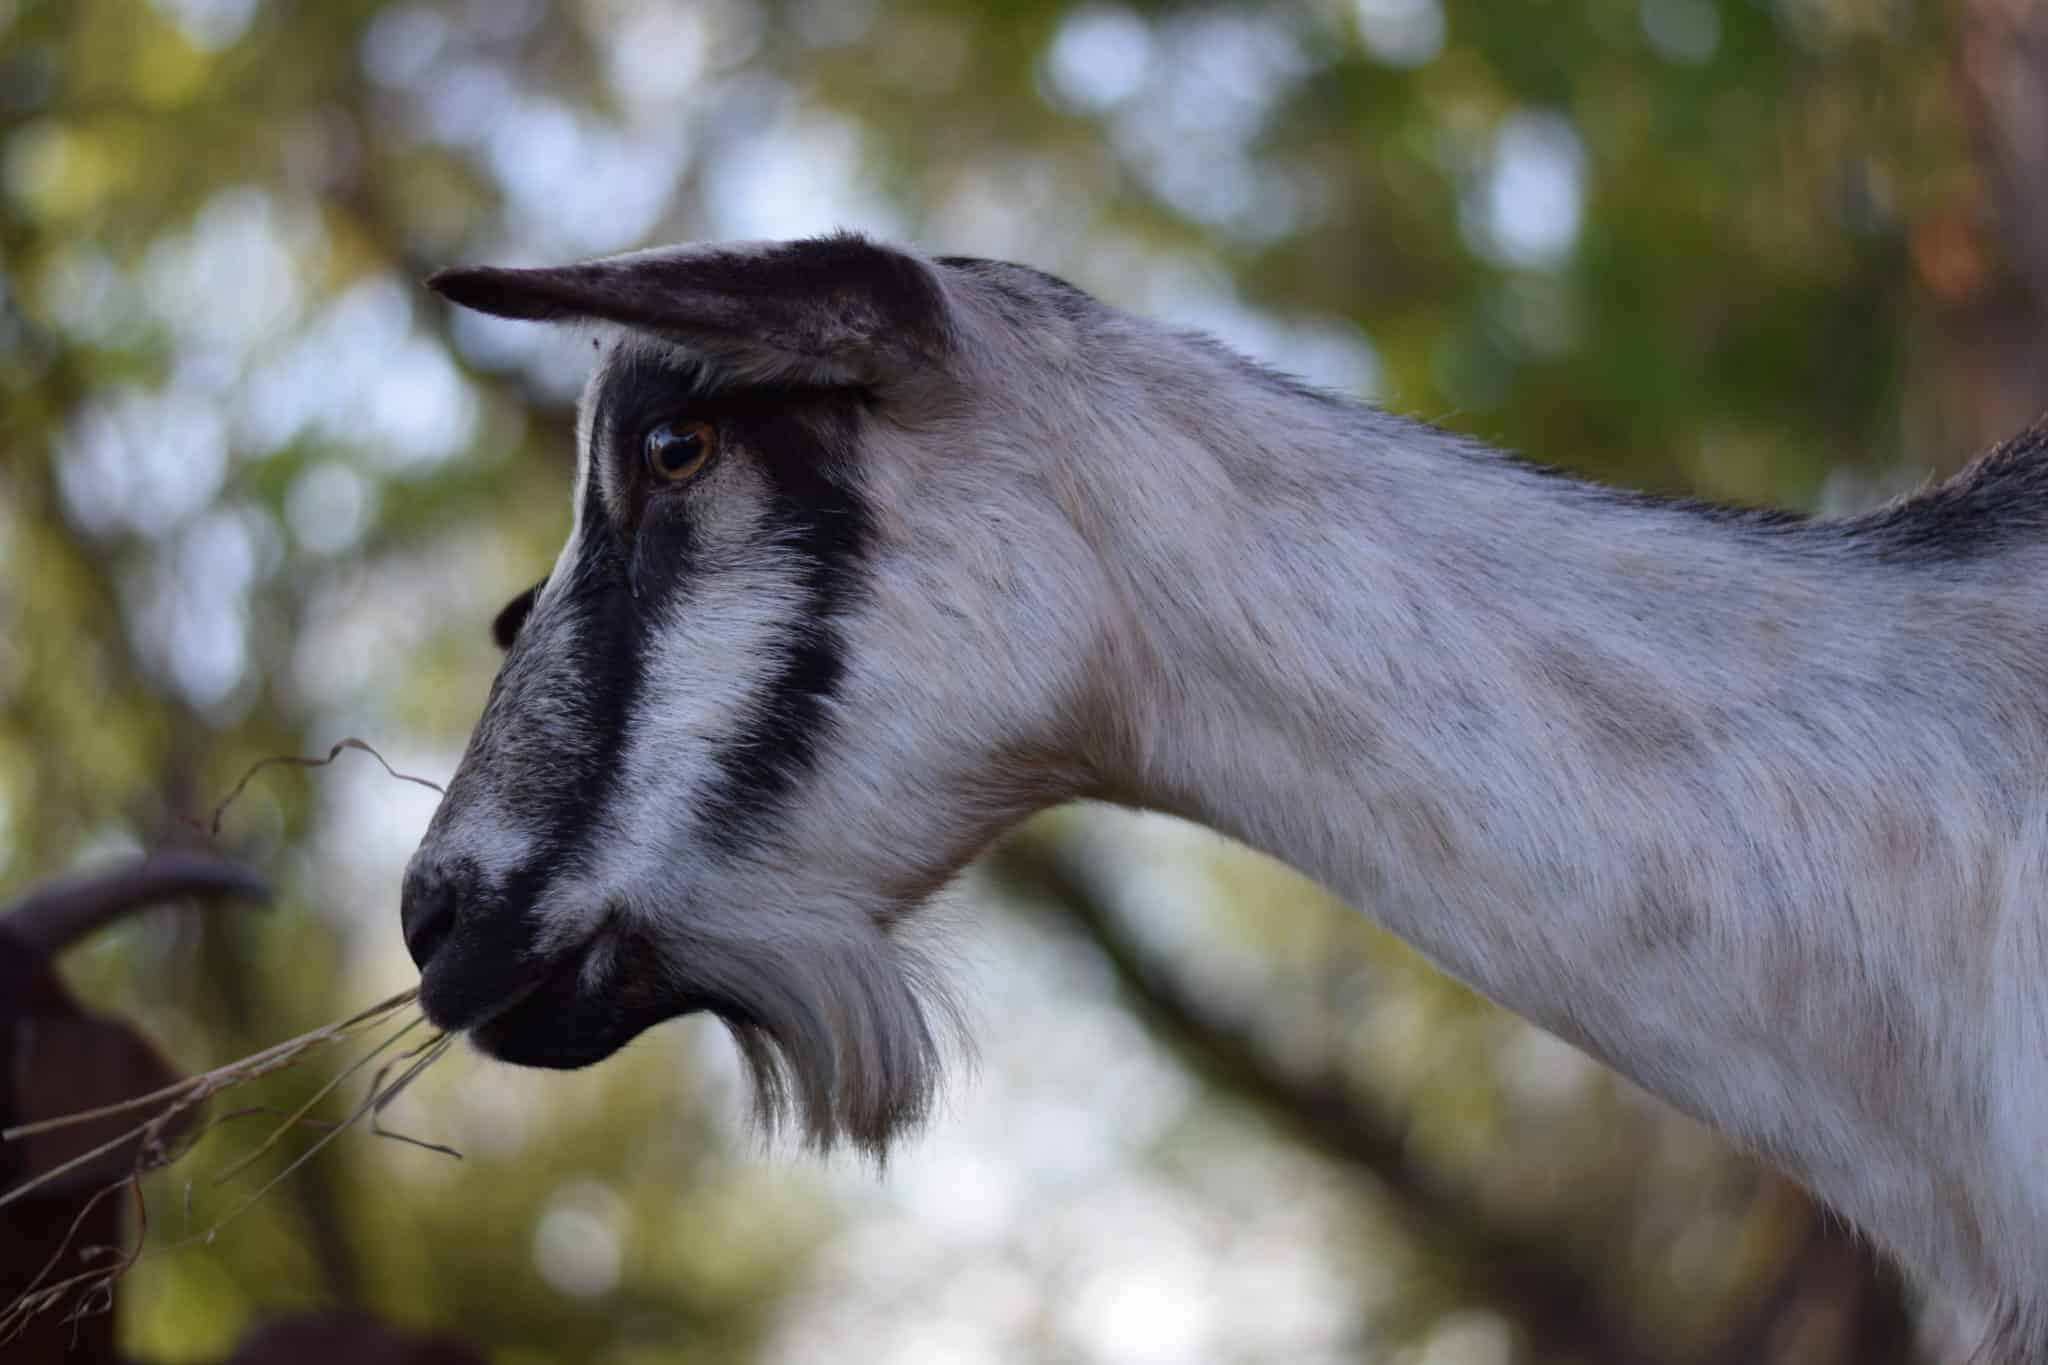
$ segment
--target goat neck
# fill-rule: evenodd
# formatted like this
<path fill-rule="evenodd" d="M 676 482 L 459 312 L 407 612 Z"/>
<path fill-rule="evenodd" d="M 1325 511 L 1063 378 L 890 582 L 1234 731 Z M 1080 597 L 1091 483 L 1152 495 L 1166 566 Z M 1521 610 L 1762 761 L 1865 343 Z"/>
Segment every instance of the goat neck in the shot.
<path fill-rule="evenodd" d="M 1792 1171 L 1913 1265 L 1950 1267 L 1964 1291 L 1995 1301 L 1997 1285 L 2048 1283 L 2048 1050 L 2042 889 L 2048 864 L 2048 613 L 2039 604 L 2042 545 L 1991 519 L 1942 524 L 1980 481 L 2035 468 L 2036 497 L 2006 514 L 2010 523 L 2048 506 L 2048 453 L 2037 436 L 1915 503 L 1845 522 L 1810 522 L 1614 492 L 1545 473 L 1438 431 L 1332 401 L 1188 347 L 1145 387 L 1173 398 L 1093 447 L 1132 454 L 1070 469 L 1069 509 L 1096 548 L 1119 606 L 1102 647 L 1110 699 L 1097 742 L 1102 794 L 1214 826 L 1311 873 L 1453 973 Z"/>

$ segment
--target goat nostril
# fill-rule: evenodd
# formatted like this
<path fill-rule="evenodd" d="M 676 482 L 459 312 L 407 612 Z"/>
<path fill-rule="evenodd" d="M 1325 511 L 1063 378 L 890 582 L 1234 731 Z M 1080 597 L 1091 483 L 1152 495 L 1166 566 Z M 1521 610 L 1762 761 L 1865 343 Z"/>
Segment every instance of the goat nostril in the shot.
<path fill-rule="evenodd" d="M 417 966 L 423 971 L 454 928 L 458 895 L 457 880 L 438 867 L 416 865 L 407 872 L 402 890 L 401 923 L 406 946 Z"/>

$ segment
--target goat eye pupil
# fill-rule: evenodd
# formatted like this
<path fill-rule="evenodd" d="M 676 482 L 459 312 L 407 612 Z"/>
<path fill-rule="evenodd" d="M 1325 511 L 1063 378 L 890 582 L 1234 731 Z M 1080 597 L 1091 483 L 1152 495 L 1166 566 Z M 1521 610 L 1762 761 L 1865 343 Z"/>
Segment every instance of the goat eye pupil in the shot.
<path fill-rule="evenodd" d="M 689 476 L 704 464 L 711 452 L 713 433 L 706 422 L 664 423 L 649 432 L 645 445 L 647 462 L 656 476 L 673 481 Z"/>
<path fill-rule="evenodd" d="M 665 469 L 674 470 L 688 463 L 702 443 L 700 436 L 693 432 L 679 435 L 665 432 L 659 449 L 659 459 Z"/>

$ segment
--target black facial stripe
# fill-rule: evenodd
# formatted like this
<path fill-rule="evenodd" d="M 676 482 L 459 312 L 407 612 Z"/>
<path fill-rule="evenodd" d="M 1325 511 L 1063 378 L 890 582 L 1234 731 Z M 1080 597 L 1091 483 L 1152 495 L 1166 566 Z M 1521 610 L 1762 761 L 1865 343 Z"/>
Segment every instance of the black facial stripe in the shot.
<path fill-rule="evenodd" d="M 770 826 L 775 808 L 801 777 L 813 769 L 828 725 L 827 704 L 840 688 L 845 670 L 845 641 L 839 622 L 863 590 L 871 518 L 843 463 L 854 445 L 856 416 L 843 397 L 837 407 L 810 406 L 805 414 L 769 416 L 744 427 L 746 443 L 758 457 L 772 488 L 769 518 L 777 544 L 794 553 L 801 563 L 802 605 L 774 644 L 776 664 L 763 690 L 752 699 L 737 734 L 715 755 L 720 776 L 698 811 L 701 827 L 714 844 L 731 851 L 744 850 Z"/>
<path fill-rule="evenodd" d="M 525 771 L 545 771 L 544 789 L 519 793 L 521 822 L 546 834 L 505 892 L 508 905 L 527 905 L 550 880 L 578 875 L 594 825 L 608 816 L 627 730 L 642 695 L 646 637 L 673 612 L 690 610 L 687 596 L 699 557 L 688 487 L 654 486 L 641 462 L 640 435 L 651 424 L 680 417 L 710 421 L 721 430 L 721 458 L 743 459 L 767 481 L 769 496 L 764 532 L 799 562 L 797 612 L 766 649 L 772 662 L 764 687 L 745 703 L 734 735 L 712 755 L 712 777 L 694 815 L 714 845 L 737 852 L 770 825 L 776 804 L 816 761 L 828 709 L 844 674 L 844 644 L 837 621 L 858 594 L 869 523 L 866 509 L 848 482 L 860 397 L 856 390 L 788 385 L 706 389 L 702 376 L 645 353 L 621 355 L 592 399 L 591 434 L 593 466 L 580 515 L 578 556 L 565 582 L 548 585 L 546 607 L 515 644 L 510 667 L 522 648 L 563 649 L 554 628 L 563 613 L 574 618 L 575 655 L 552 665 L 574 681 L 573 704 L 586 737 L 558 753 L 538 753 Z M 608 480 L 621 497 L 609 502 L 598 493 Z"/>
<path fill-rule="evenodd" d="M 579 522 L 580 555 L 548 602 L 547 617 L 572 620 L 575 640 L 568 657 L 547 661 L 553 686 L 567 680 L 582 742 L 550 744 L 547 734 L 523 731 L 512 740 L 538 749 L 520 767 L 528 779 L 512 798 L 523 826 L 543 832 L 527 860 L 501 891 L 509 907 L 529 907 L 544 887 L 563 876 L 574 876 L 587 848 L 589 830 L 608 803 L 617 779 L 630 716 L 642 685 L 643 617 L 629 590 L 627 555 L 598 498 L 586 496 Z M 520 648 L 563 649 L 563 643 L 550 629 L 518 639 L 506 667 L 516 664 Z"/>

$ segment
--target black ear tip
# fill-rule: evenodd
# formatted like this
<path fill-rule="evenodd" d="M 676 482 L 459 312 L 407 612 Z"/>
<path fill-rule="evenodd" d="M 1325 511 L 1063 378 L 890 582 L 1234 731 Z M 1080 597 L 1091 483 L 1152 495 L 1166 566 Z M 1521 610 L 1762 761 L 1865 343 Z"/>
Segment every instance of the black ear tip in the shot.
<path fill-rule="evenodd" d="M 453 267 L 438 270 L 427 276 L 423 282 L 426 287 L 454 301 L 460 301 L 460 297 L 477 275 L 485 273 L 482 268 L 470 267 Z"/>
<path fill-rule="evenodd" d="M 491 267 L 455 267 L 434 272 L 424 282 L 427 287 L 458 306 L 502 317 L 520 319 L 546 319 L 561 316 L 564 310 L 536 286 L 532 278 L 537 272 Z"/>

